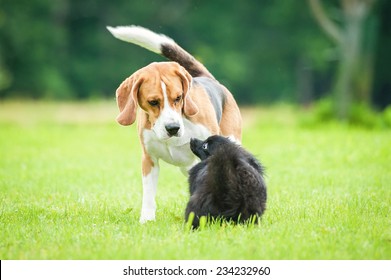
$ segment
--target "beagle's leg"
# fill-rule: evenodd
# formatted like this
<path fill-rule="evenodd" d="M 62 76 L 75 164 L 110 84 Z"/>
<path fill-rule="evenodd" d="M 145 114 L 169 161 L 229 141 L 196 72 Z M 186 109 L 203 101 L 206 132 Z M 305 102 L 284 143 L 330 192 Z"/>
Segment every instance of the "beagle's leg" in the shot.
<path fill-rule="evenodd" d="M 155 220 L 156 204 L 155 198 L 157 189 L 158 178 L 159 174 L 159 169 L 158 160 L 153 160 L 147 155 L 143 155 L 142 162 L 142 175 L 143 193 L 142 208 L 141 212 L 140 223 L 144 223 L 148 221 L 152 221 Z"/>

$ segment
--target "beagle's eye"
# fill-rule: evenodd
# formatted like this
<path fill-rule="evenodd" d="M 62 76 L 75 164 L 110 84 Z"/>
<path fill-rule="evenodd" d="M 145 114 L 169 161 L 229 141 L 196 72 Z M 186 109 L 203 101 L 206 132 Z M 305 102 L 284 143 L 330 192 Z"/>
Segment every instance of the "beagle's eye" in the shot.
<path fill-rule="evenodd" d="M 179 103 L 182 99 L 182 95 L 181 95 L 177 97 L 174 101 L 175 104 Z"/>
<path fill-rule="evenodd" d="M 207 142 L 203 143 L 202 148 L 202 149 L 207 150 L 208 148 L 208 144 Z"/>
<path fill-rule="evenodd" d="M 149 103 L 149 104 L 154 107 L 159 105 L 159 101 L 157 100 L 151 100 L 147 102 Z"/>

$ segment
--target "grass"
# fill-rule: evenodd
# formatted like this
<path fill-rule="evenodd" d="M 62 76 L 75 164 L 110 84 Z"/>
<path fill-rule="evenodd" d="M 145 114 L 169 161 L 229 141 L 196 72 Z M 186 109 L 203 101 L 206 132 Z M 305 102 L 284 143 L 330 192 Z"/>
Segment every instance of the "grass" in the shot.
<path fill-rule="evenodd" d="M 202 230 L 193 232 L 186 230 L 183 218 L 188 197 L 187 180 L 177 168 L 163 164 L 159 184 L 157 221 L 142 225 L 138 222 L 141 203 L 140 147 L 135 127 L 121 127 L 114 122 L 117 111 L 114 101 L 88 103 L 2 102 L 0 108 L 0 259 L 370 259 L 391 259 L 391 130 L 367 130 L 334 123 L 309 127 L 300 125 L 301 113 L 291 107 L 253 108 L 243 110 L 244 122 L 243 146 L 259 157 L 267 169 L 268 197 L 268 208 L 259 226 L 210 225 Z"/>

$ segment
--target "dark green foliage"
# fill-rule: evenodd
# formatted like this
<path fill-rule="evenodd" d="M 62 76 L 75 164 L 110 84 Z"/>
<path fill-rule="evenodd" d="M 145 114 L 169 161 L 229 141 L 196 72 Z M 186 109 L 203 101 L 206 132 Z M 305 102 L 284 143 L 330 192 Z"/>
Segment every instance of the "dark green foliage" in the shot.
<path fill-rule="evenodd" d="M 371 129 L 387 129 L 391 128 L 391 106 L 389 106 L 382 112 L 378 112 L 371 107 L 364 103 L 353 103 L 347 119 L 343 122 L 350 127 L 357 127 Z M 335 122 L 338 120 L 331 98 L 324 98 L 314 103 L 309 111 L 303 114 L 301 121 L 301 124 L 307 127 L 316 127 L 322 124 Z"/>
<path fill-rule="evenodd" d="M 280 1 L 241 1 L 229 2 L 222 0 L 211 1 L 201 0 L 164 0 L 136 1 L 122 0 L 114 1 L 92 0 L 1 0 L 0 11 L 0 98 L 24 97 L 58 99 L 81 99 L 103 97 L 113 98 L 115 90 L 121 81 L 138 69 L 154 61 L 165 60 L 143 49 L 114 39 L 106 30 L 105 25 L 122 25 L 137 24 L 168 35 L 203 62 L 217 78 L 231 90 L 241 104 L 264 103 L 274 101 L 298 101 L 307 103 L 328 92 L 335 67 L 333 46 L 321 31 L 312 17 L 306 2 L 300 3 L 294 0 Z M 387 103 L 388 64 L 380 57 L 375 67 L 375 97 Z M 377 7 L 376 11 L 381 17 L 379 39 L 386 44 L 377 44 L 381 54 L 386 55 L 391 43 L 385 37 L 390 31 L 386 28 L 387 14 Z M 391 6 L 387 1 L 379 1 L 381 7 Z"/>

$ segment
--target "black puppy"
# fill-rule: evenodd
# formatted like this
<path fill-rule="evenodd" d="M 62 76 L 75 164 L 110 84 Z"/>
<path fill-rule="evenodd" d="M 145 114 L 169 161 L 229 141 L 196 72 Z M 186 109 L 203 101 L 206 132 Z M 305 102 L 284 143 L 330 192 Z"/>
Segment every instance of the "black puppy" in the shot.
<path fill-rule="evenodd" d="M 193 228 L 198 228 L 200 216 L 205 216 L 209 219 L 220 218 L 241 223 L 253 217 L 256 222 L 266 209 L 266 202 L 267 198 L 266 185 L 263 176 L 264 173 L 263 168 L 256 158 L 244 149 L 227 138 L 215 135 L 210 137 L 204 141 L 196 139 L 191 139 L 190 146 L 193 153 L 201 159 L 202 161 L 189 170 L 190 200 L 186 206 L 185 218 L 187 222 L 191 212 L 195 213 L 192 223 Z"/>

